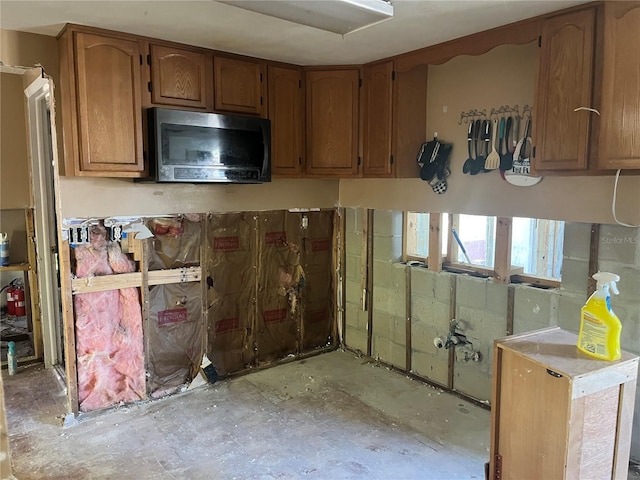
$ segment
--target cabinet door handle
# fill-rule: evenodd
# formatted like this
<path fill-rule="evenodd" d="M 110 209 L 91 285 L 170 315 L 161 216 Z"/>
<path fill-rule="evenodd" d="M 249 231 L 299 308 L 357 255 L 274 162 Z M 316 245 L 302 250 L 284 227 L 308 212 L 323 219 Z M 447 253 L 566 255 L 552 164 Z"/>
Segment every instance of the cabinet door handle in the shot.
<path fill-rule="evenodd" d="M 547 373 L 552 376 L 556 378 L 561 378 L 564 376 L 561 374 L 556 372 L 549 369 L 546 369 Z"/>
<path fill-rule="evenodd" d="M 598 114 L 599 116 L 601 115 L 599 111 L 596 109 L 588 107 L 581 106 L 574 109 L 574 112 L 576 112 L 584 110 L 592 112 Z"/>

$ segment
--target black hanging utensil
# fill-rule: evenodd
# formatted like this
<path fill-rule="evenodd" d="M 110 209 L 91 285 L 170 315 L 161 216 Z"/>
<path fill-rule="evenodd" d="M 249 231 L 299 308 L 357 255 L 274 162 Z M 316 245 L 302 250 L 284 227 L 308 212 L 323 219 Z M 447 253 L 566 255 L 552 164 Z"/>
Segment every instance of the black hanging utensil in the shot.
<path fill-rule="evenodd" d="M 489 135 L 489 122 L 486 120 L 481 121 L 479 119 L 476 123 L 476 127 L 478 127 L 478 131 L 474 136 L 475 140 L 476 156 L 471 166 L 470 175 L 476 175 L 482 171 L 484 167 L 486 155 L 485 151 L 487 144 L 487 139 Z"/>
<path fill-rule="evenodd" d="M 469 173 L 470 171 L 473 160 L 473 145 L 474 137 L 473 139 L 474 133 L 474 122 L 470 121 L 469 125 L 468 136 L 468 159 L 464 162 L 462 171 L 465 174 Z"/>
<path fill-rule="evenodd" d="M 504 139 L 504 146 L 506 151 L 504 154 L 501 146 L 500 153 L 500 170 L 503 171 L 510 170 L 513 165 L 513 139 L 512 135 L 513 123 L 513 119 L 510 115 L 507 119 L 505 126 Z"/>

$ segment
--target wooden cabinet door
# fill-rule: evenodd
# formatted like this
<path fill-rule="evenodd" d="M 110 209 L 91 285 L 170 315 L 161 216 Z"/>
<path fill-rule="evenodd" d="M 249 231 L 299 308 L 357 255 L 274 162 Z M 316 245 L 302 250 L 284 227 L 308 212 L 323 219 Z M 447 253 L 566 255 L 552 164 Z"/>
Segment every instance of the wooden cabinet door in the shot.
<path fill-rule="evenodd" d="M 500 439 L 494 453 L 502 456 L 502 473 L 500 478 L 509 479 L 535 478 L 540 479 L 565 479 L 566 443 L 568 432 L 570 389 L 569 380 L 563 376 L 557 377 L 550 374 L 546 367 L 505 348 L 500 354 L 500 361 L 498 398 L 493 401 L 499 404 L 496 436 Z"/>
<path fill-rule="evenodd" d="M 77 87 L 77 98 L 80 168 L 80 172 L 100 172 L 105 176 L 139 176 L 144 170 L 142 135 L 141 80 L 140 58 L 141 48 L 139 42 L 78 32 L 75 35 L 76 59 L 75 68 Z"/>
<path fill-rule="evenodd" d="M 307 175 L 325 177 L 346 176 L 356 176 L 358 173 L 359 69 L 341 69 L 343 70 L 307 71 L 305 76 L 306 94 L 306 148 L 305 171 Z"/>
<path fill-rule="evenodd" d="M 362 102 L 363 114 L 363 167 L 362 171 L 364 177 L 393 177 L 393 158 L 391 149 L 393 85 L 392 81 L 393 61 L 386 62 L 364 67 L 363 74 Z"/>
<path fill-rule="evenodd" d="M 151 89 L 152 104 L 171 105 L 203 109 L 212 109 L 211 99 L 213 86 L 211 56 L 204 53 L 191 51 L 183 49 L 150 44 L 151 76 L 152 80 Z"/>
<path fill-rule="evenodd" d="M 640 168 L 640 2 L 605 2 L 603 82 L 599 152 L 599 165 L 600 169 Z"/>
<path fill-rule="evenodd" d="M 215 104 L 215 110 L 221 111 L 263 116 L 263 67 L 261 63 L 222 57 L 214 57 L 214 66 Z"/>
<path fill-rule="evenodd" d="M 574 111 L 580 107 L 592 107 L 595 9 L 592 8 L 551 18 L 544 22 L 541 40 L 541 51 L 534 133 L 534 140 L 536 147 L 534 161 L 536 170 L 583 170 L 588 168 L 588 144 L 593 112 L 585 110 Z"/>
<path fill-rule="evenodd" d="M 299 69 L 268 66 L 269 102 L 269 118 L 271 122 L 271 170 L 273 176 L 292 177 L 299 177 L 301 173 L 303 142 L 303 120 L 302 73 Z"/>

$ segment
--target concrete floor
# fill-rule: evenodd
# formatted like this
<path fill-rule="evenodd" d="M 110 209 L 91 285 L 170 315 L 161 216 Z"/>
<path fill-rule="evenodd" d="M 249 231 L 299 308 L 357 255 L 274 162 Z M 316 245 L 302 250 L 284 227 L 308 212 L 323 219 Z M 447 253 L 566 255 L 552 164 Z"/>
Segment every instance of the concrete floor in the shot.
<path fill-rule="evenodd" d="M 162 400 L 137 404 L 85 417 L 75 426 L 61 427 L 65 412 L 65 397 L 53 372 L 34 365 L 9 378 L 3 371 L 14 474 L 19 480 L 46 479 L 308 479 L 484 479 L 484 463 L 489 457 L 489 411 L 344 352 L 337 351 L 200 388 Z"/>

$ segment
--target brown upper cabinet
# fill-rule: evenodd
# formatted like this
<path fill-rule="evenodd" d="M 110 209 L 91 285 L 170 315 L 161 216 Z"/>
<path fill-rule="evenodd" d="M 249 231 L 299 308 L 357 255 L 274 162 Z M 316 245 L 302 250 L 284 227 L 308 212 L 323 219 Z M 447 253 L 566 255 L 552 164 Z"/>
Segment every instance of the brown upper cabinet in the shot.
<path fill-rule="evenodd" d="M 599 168 L 604 169 L 614 169 L 623 168 L 640 169 L 640 52 L 640 2 L 605 2 L 603 78 L 600 139 L 599 144 Z"/>
<path fill-rule="evenodd" d="M 141 59 L 142 45 L 140 41 L 127 37 L 113 37 L 93 34 L 68 28 L 60 38 L 61 79 L 62 87 L 62 110 L 65 133 L 65 171 L 67 175 L 89 176 L 136 177 L 144 176 L 141 92 Z"/>
<path fill-rule="evenodd" d="M 215 107 L 215 111 L 237 113 L 249 115 L 265 116 L 263 86 L 263 64 L 258 61 L 252 61 L 216 56 L 214 62 Z"/>
<path fill-rule="evenodd" d="M 589 137 L 593 112 L 586 110 L 574 110 L 580 107 L 592 107 L 594 49 L 596 9 L 591 8 L 550 18 L 543 23 L 542 29 L 536 116 L 534 116 L 536 145 L 535 161 L 537 170 L 583 170 L 588 168 L 588 155 Z"/>
<path fill-rule="evenodd" d="M 305 72 L 306 104 L 306 151 L 305 172 L 307 176 L 328 177 L 346 177 L 358 175 L 359 165 L 358 153 L 359 145 L 358 129 L 359 123 L 359 90 L 360 72 L 358 68 L 344 68 L 346 69 L 310 70 Z"/>
<path fill-rule="evenodd" d="M 365 177 L 393 177 L 392 132 L 393 76 L 393 61 L 382 62 L 363 67 L 362 107 L 363 131 L 363 159 L 362 172 Z"/>
<path fill-rule="evenodd" d="M 213 110 L 213 83 L 212 58 L 210 54 L 168 46 L 151 44 L 148 60 L 151 71 L 151 80 L 149 87 L 151 94 L 151 103 L 158 105 L 166 105 L 207 110 Z"/>
<path fill-rule="evenodd" d="M 545 174 L 604 174 L 618 168 L 640 169 L 640 56 L 636 53 L 640 43 L 640 1 L 628 2 L 610 2 L 544 19 L 542 28 L 539 77 L 534 132 L 534 169 Z"/>
<path fill-rule="evenodd" d="M 300 177 L 302 172 L 304 111 L 302 80 L 302 69 L 268 66 L 268 80 L 269 118 L 271 122 L 271 159 L 272 175 L 278 177 Z"/>

